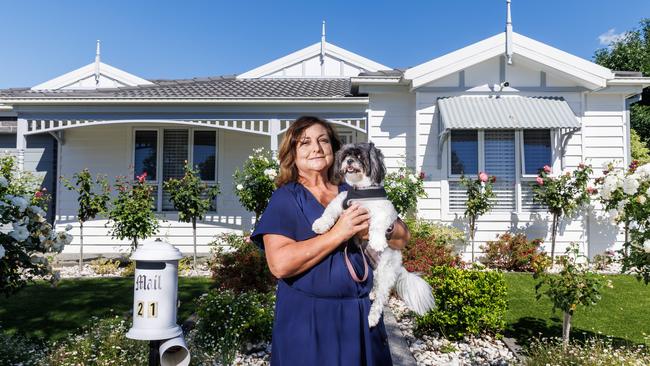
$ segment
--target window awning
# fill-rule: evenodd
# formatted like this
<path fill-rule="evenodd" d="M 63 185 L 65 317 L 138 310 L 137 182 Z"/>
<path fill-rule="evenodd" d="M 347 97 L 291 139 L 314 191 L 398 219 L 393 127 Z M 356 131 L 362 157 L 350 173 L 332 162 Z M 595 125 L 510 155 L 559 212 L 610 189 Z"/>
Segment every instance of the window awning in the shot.
<path fill-rule="evenodd" d="M 438 99 L 442 127 L 441 131 L 457 129 L 569 129 L 580 128 L 580 123 L 567 103 L 563 98 L 524 97 L 520 96 L 458 96 Z"/>

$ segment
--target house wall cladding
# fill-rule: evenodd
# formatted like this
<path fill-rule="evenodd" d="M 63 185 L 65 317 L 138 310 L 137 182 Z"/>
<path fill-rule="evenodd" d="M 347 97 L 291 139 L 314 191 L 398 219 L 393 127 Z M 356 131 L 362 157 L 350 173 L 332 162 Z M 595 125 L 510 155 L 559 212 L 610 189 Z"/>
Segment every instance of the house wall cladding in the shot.
<path fill-rule="evenodd" d="M 396 94 L 370 93 L 370 139 L 384 151 L 388 168 L 396 169 L 404 160 L 410 166 L 427 174 L 424 185 L 428 197 L 418 200 L 418 212 L 420 217 L 452 225 L 468 232 L 462 211 L 449 209 L 448 156 L 448 140 L 442 150 L 441 165 L 438 169 L 439 135 L 439 118 L 436 102 L 438 98 L 462 95 L 495 95 L 491 85 L 499 82 L 499 68 L 503 66 L 496 58 L 438 80 L 412 92 L 405 90 Z M 559 75 L 550 75 L 525 63 L 521 66 L 508 67 L 508 80 L 513 87 L 528 87 L 528 91 L 520 91 L 514 95 L 563 97 L 581 123 L 583 128 L 570 136 L 563 156 L 560 147 L 559 133 L 553 140 L 553 169 L 556 173 L 562 170 L 562 158 L 566 169 L 574 169 L 583 161 L 594 166 L 595 175 L 600 174 L 602 164 L 607 161 L 617 160 L 627 163 L 627 129 L 625 120 L 623 95 L 617 94 L 590 94 L 581 90 L 576 84 Z M 567 245 L 572 242 L 581 243 L 583 252 L 593 255 L 622 244 L 622 239 L 614 226 L 600 219 L 601 212 L 597 208 L 590 214 L 584 214 L 561 223 L 555 253 L 563 253 Z M 477 226 L 476 241 L 476 252 L 481 252 L 480 245 L 507 231 L 523 232 L 530 238 L 544 238 L 550 251 L 550 218 L 545 211 L 530 211 L 522 209 L 512 212 L 492 212 L 480 218 Z M 471 249 L 468 245 L 465 249 L 466 256 Z M 415 126 L 414 130 L 405 126 Z M 415 116 L 409 109 L 415 110 Z M 516 154 L 521 155 L 517 147 Z"/>
<path fill-rule="evenodd" d="M 126 124 L 122 125 L 96 126 L 71 129 L 66 131 L 66 144 L 62 146 L 60 174 L 70 178 L 80 167 L 92 167 L 92 173 L 106 174 L 112 184 L 116 175 L 131 175 L 133 132 L 135 128 L 171 128 L 163 125 L 151 125 Z M 236 167 L 240 167 L 254 148 L 263 147 L 268 149 L 271 144 L 268 137 L 232 131 L 218 130 L 217 178 L 221 185 L 221 193 L 217 199 L 217 210 L 208 214 L 197 226 L 197 236 L 198 252 L 203 253 L 209 252 L 208 243 L 212 242 L 219 233 L 233 231 L 250 230 L 253 216 L 242 208 L 233 192 L 232 174 Z M 129 242 L 111 238 L 107 221 L 103 217 L 84 224 L 84 253 L 128 252 Z M 191 224 L 178 222 L 177 213 L 163 212 L 158 214 L 161 219 L 159 232 L 155 237 L 165 238 L 183 252 L 193 251 Z M 66 246 L 64 253 L 79 253 L 79 226 L 75 216 L 77 207 L 75 194 L 63 188 L 59 188 L 58 196 L 59 212 L 56 223 L 61 228 L 72 223 L 74 239 L 71 245 Z"/>

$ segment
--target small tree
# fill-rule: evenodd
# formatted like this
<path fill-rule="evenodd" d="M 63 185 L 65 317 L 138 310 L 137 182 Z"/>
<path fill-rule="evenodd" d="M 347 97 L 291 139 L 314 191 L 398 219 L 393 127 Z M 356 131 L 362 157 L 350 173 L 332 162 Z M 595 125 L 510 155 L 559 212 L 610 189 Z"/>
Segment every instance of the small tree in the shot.
<path fill-rule="evenodd" d="M 422 198 L 427 196 L 423 186 L 425 175 L 423 171 L 417 176 L 410 168 L 404 167 L 400 167 L 398 171 L 387 174 L 384 181 L 384 187 L 386 191 L 388 199 L 392 202 L 399 215 L 403 216 L 406 215 L 412 216 L 417 206 L 417 199 Z"/>
<path fill-rule="evenodd" d="M 115 186 L 117 190 L 117 195 L 112 203 L 112 207 L 109 212 L 109 221 L 113 224 L 111 234 L 113 238 L 123 239 L 130 238 L 132 245 L 132 250 L 137 248 L 139 238 L 144 239 L 155 234 L 159 226 L 158 221 L 153 211 L 154 207 L 154 203 L 152 194 L 153 190 L 152 186 L 146 184 L 146 172 L 140 175 L 134 183 L 125 177 L 118 177 Z"/>
<path fill-rule="evenodd" d="M 254 150 L 252 155 L 246 160 L 241 170 L 237 169 L 233 175 L 235 188 L 235 193 L 243 207 L 255 213 L 255 222 L 257 223 L 261 215 L 266 208 L 272 194 L 276 188 L 275 182 L 279 169 L 279 165 L 270 152 L 260 148 Z"/>
<path fill-rule="evenodd" d="M 191 165 L 186 162 L 184 168 L 184 176 L 180 179 L 170 179 L 163 184 L 163 189 L 170 194 L 170 199 L 178 213 L 179 221 L 184 222 L 192 222 L 193 234 L 193 245 L 194 249 L 193 264 L 193 268 L 196 272 L 197 243 L 196 242 L 196 223 L 197 219 L 201 220 L 210 209 L 213 201 L 220 192 L 219 185 L 209 186 L 205 183 L 201 181 L 197 171 L 192 169 Z"/>
<path fill-rule="evenodd" d="M 16 170 L 14 157 L 1 157 L 0 162 L 0 293 L 8 296 L 14 293 L 36 278 L 47 278 L 54 283 L 58 280 L 58 273 L 54 273 L 45 254 L 50 253 L 60 253 L 66 245 L 72 241 L 72 236 L 64 231 L 56 232 L 45 218 L 48 199 L 45 189 L 39 189 L 34 176 Z M 69 226 L 65 230 L 71 230 Z"/>
<path fill-rule="evenodd" d="M 566 255 L 560 259 L 562 268 L 558 274 L 550 274 L 546 272 L 536 272 L 533 277 L 540 280 L 535 287 L 537 301 L 545 294 L 553 302 L 553 311 L 560 309 L 563 313 L 563 326 L 562 335 L 564 349 L 568 345 L 570 334 L 572 316 L 578 305 L 590 306 L 596 304 L 601 298 L 601 291 L 605 282 L 603 276 L 597 275 L 589 270 L 589 262 L 586 256 L 580 255 L 578 247 L 574 242 L 566 249 Z M 612 283 L 607 283 L 610 288 Z"/>
<path fill-rule="evenodd" d="M 83 264 L 83 249 L 84 243 L 83 226 L 86 221 L 94 219 L 99 214 L 105 212 L 110 198 L 108 182 L 104 176 L 97 175 L 93 181 L 92 176 L 88 169 L 85 169 L 73 175 L 74 183 L 61 176 L 61 181 L 66 188 L 77 193 L 78 209 L 77 217 L 80 225 L 80 252 L 79 267 L 81 271 Z M 100 189 L 95 189 L 96 185 Z"/>
<path fill-rule="evenodd" d="M 493 192 L 493 185 L 496 181 L 496 176 L 489 176 L 484 172 L 480 172 L 477 178 L 473 180 L 461 175 L 460 183 L 467 188 L 467 196 L 466 209 L 464 214 L 469 224 L 469 233 L 471 241 L 471 259 L 474 263 L 475 255 L 475 240 L 476 222 L 479 217 L 490 211 L 494 203 L 492 200 L 495 196 Z"/>
<path fill-rule="evenodd" d="M 554 258 L 556 238 L 561 217 L 568 217 L 574 213 L 583 206 L 590 202 L 589 192 L 587 185 L 592 170 L 590 166 L 580 163 L 577 169 L 572 172 L 567 172 L 556 177 L 551 175 L 551 167 L 545 166 L 540 171 L 536 179 L 537 185 L 533 185 L 534 201 L 542 204 L 547 207 L 552 216 L 551 241 L 551 264 L 554 264 Z"/>

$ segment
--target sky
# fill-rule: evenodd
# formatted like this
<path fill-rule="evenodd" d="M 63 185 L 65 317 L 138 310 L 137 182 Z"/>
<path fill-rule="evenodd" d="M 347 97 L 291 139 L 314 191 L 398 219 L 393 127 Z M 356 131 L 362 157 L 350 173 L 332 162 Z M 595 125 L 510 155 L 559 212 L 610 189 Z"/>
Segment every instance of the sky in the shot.
<path fill-rule="evenodd" d="M 101 41 L 103 62 L 146 79 L 172 79 L 239 74 L 320 41 L 321 21 L 326 20 L 327 41 L 392 68 L 411 67 L 502 32 L 505 27 L 506 0 L 351 1 L 325 0 L 284 1 L 280 0 L 195 1 L 139 0 L 84 1 L 78 0 L 0 0 L 1 23 L 0 38 L 0 88 L 30 87 L 76 69 L 94 61 L 96 39 Z M 514 31 L 591 61 L 594 52 L 621 34 L 636 27 L 643 17 L 650 17 L 650 0 L 512 0 L 512 14 Z"/>

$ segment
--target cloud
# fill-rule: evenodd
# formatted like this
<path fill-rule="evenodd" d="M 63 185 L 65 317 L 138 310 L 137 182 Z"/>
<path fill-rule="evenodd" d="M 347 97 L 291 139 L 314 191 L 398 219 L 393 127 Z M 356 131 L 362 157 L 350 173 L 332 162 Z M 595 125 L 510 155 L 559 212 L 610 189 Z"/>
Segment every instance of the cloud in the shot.
<path fill-rule="evenodd" d="M 620 40 L 625 36 L 625 32 L 618 33 L 615 33 L 615 29 L 613 28 L 607 31 L 607 32 L 600 35 L 598 37 L 600 44 L 604 46 L 608 46 L 615 42 Z"/>

